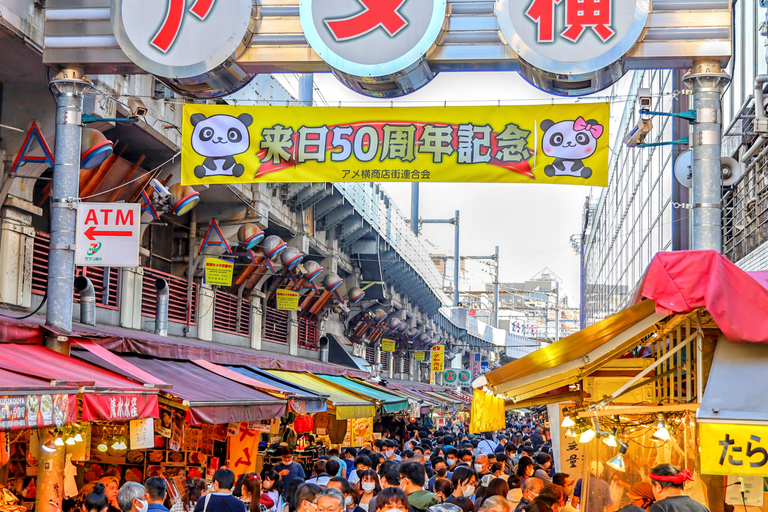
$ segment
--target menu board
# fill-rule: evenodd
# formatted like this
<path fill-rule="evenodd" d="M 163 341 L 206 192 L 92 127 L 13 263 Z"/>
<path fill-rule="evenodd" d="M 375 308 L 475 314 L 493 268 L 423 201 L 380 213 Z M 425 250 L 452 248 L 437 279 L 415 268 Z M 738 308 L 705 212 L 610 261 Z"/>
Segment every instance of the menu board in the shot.
<path fill-rule="evenodd" d="M 73 403 L 70 407 L 70 395 L 74 403 L 75 395 L 59 394 L 42 394 L 40 395 L 26 395 L 0 396 L 0 431 L 6 431 L 24 429 L 34 429 L 50 427 L 62 427 L 68 422 L 74 421 L 73 415 L 77 412 Z"/>

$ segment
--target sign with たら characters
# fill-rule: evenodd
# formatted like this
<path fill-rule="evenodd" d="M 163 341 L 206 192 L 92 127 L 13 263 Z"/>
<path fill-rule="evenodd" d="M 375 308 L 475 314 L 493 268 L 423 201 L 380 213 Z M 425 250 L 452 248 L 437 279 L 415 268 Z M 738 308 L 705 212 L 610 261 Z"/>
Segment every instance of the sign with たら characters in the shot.
<path fill-rule="evenodd" d="M 182 157 L 182 184 L 191 185 L 263 182 L 502 182 L 572 184 L 592 186 L 607 186 L 609 103 L 584 103 L 580 104 L 508 106 L 385 108 L 275 107 L 189 104 L 184 105 Z"/>
<path fill-rule="evenodd" d="M 714 475 L 759 476 L 768 476 L 768 426 L 762 425 L 751 425 L 720 423 L 699 423 L 700 435 L 701 474 Z"/>

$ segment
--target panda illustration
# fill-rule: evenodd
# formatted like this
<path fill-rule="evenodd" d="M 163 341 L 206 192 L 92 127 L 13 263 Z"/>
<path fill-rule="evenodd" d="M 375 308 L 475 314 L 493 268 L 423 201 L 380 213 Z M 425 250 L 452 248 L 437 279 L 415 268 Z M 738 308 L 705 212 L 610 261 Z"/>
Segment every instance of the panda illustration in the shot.
<path fill-rule="evenodd" d="M 244 165 L 236 162 L 234 156 L 246 152 L 250 145 L 250 138 L 248 128 L 254 120 L 251 115 L 244 113 L 237 117 L 219 114 L 208 117 L 201 113 L 192 114 L 190 119 L 194 129 L 192 136 L 192 148 L 197 154 L 206 157 L 202 165 L 196 166 L 194 172 L 197 178 L 222 175 L 238 177 L 242 176 L 245 170 Z"/>
<path fill-rule="evenodd" d="M 544 172 L 548 177 L 561 176 L 568 176 L 588 178 L 592 175 L 592 169 L 584 166 L 583 160 L 591 156 L 596 151 L 597 141 L 605 129 L 594 120 L 585 121 L 581 116 L 575 121 L 569 120 L 557 122 L 550 120 L 546 120 L 541 123 L 541 127 L 544 132 L 542 142 L 544 154 L 555 159 L 551 165 L 546 165 Z"/>

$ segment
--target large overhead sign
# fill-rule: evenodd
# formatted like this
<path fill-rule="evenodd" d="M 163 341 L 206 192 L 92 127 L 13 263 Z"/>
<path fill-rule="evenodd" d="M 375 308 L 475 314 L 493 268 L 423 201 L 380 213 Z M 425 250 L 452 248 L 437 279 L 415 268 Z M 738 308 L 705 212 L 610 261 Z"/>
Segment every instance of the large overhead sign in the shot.
<path fill-rule="evenodd" d="M 531 83 L 547 85 L 546 89 L 562 95 L 572 95 L 572 86 L 565 83 L 598 77 L 595 89 L 601 89 L 613 83 L 624 72 L 623 57 L 640 39 L 649 14 L 649 0 L 497 0 L 497 17 L 502 36 L 507 43 L 520 58 L 521 72 Z"/>
<path fill-rule="evenodd" d="M 414 181 L 437 182 L 500 182 L 572 184 L 594 186 L 607 186 L 609 105 L 605 103 L 476 107 L 354 108 L 257 107 L 185 104 L 184 109 L 182 156 L 182 184 L 189 185 L 264 182 L 403 182 Z"/>
<path fill-rule="evenodd" d="M 369 97 L 400 97 L 426 84 L 440 71 L 520 71 L 529 82 L 548 92 L 569 96 L 582 95 L 602 89 L 619 79 L 627 69 L 690 68 L 695 58 L 712 58 L 725 65 L 730 57 L 731 18 L 730 0 L 655 2 L 648 0 L 290 0 L 252 2 L 248 0 L 89 0 L 86 7 L 72 9 L 72 0 L 46 0 L 44 63 L 54 66 L 80 64 L 88 74 L 152 73 L 183 95 L 206 98 L 235 90 L 257 73 L 324 72 L 331 70 L 347 87 Z"/>
<path fill-rule="evenodd" d="M 426 61 L 426 55 L 435 46 L 447 23 L 447 0 L 300 0 L 301 23 L 306 39 L 318 55 L 325 61 L 340 80 L 355 91 L 375 97 L 392 97 L 412 92 L 429 82 L 436 74 Z"/>

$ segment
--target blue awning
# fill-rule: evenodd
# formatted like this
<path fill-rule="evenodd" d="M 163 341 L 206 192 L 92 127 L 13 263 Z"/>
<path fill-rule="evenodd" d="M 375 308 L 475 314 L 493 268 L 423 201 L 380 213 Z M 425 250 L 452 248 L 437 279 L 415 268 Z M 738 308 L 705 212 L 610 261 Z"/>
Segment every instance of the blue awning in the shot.
<path fill-rule="evenodd" d="M 289 396 L 289 409 L 297 410 L 304 413 L 315 413 L 327 411 L 327 396 L 316 393 L 277 377 L 256 367 L 250 366 L 231 366 L 225 365 L 225 367 L 244 376 L 263 383 L 269 386 L 280 390 Z M 294 403 L 294 407 L 290 407 L 292 400 Z"/>

